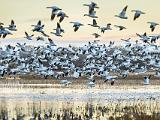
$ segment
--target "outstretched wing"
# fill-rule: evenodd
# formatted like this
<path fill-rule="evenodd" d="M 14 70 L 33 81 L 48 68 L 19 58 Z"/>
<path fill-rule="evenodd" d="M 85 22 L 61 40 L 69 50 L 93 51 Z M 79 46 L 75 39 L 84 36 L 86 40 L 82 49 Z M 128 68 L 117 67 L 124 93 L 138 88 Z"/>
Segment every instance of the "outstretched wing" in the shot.
<path fill-rule="evenodd" d="M 126 5 L 122 11 L 121 10 L 120 16 L 125 16 L 127 8 L 128 8 L 128 4 L 127 7 Z"/>

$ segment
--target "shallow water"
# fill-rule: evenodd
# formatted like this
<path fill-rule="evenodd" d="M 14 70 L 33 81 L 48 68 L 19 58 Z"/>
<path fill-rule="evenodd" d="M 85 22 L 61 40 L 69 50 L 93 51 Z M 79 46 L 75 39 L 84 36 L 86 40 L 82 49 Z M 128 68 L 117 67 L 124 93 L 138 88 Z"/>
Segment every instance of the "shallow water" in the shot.
<path fill-rule="evenodd" d="M 74 112 L 75 116 L 74 117 L 81 115 L 84 119 L 85 113 L 89 115 L 91 111 L 93 112 L 91 116 L 94 120 L 100 119 L 101 120 L 106 120 L 111 115 L 115 114 L 116 109 L 116 116 L 119 116 L 120 114 L 124 114 L 123 108 L 126 106 L 141 106 L 146 113 L 151 114 L 153 111 L 159 113 L 160 111 L 160 86 L 143 86 L 133 87 L 125 86 L 121 87 L 115 86 L 113 87 L 109 87 L 105 89 L 90 88 L 88 89 L 81 89 L 59 88 L 38 88 L 16 87 L 10 87 L 0 88 L 0 112 L 1 110 L 0 117 L 1 120 L 4 115 L 9 118 L 7 119 L 17 118 L 17 116 L 21 116 L 25 115 L 23 120 L 28 120 L 33 117 L 33 113 L 40 113 L 44 118 L 44 114 L 52 113 L 52 120 L 56 120 L 59 113 L 61 116 L 65 114 L 68 115 L 70 114 L 67 112 Z M 98 108 L 102 108 L 105 107 L 108 111 L 102 114 Z"/>

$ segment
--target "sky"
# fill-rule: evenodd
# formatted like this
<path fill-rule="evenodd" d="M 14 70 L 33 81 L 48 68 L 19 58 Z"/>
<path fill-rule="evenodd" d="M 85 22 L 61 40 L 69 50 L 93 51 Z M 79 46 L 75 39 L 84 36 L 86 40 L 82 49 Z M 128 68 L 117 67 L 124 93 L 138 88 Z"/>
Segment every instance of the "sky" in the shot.
<path fill-rule="evenodd" d="M 82 16 L 88 12 L 88 8 L 83 6 L 84 3 L 90 3 L 91 0 L 0 0 L 0 22 L 3 22 L 6 26 L 10 24 L 11 19 L 15 19 L 14 20 L 17 26 L 18 31 L 12 33 L 14 34 L 6 37 L 9 38 L 14 38 L 19 39 L 24 37 L 24 33 L 26 30 L 29 34 L 33 34 L 31 24 L 37 24 L 38 20 L 41 20 L 43 24 L 46 24 L 44 29 L 48 35 L 54 28 L 55 28 L 58 20 L 57 17 L 54 21 L 50 21 L 51 9 L 47 9 L 46 7 L 51 6 L 57 6 L 61 8 L 69 17 L 64 20 L 61 24 L 61 26 L 65 31 L 65 32 L 62 38 L 50 34 L 50 37 L 53 39 L 65 41 L 64 40 L 74 41 L 79 40 L 91 40 L 95 38 L 91 34 L 95 32 L 101 34 L 101 40 L 117 40 L 123 38 L 134 37 L 138 33 L 142 33 L 146 32 L 149 34 L 158 34 L 160 29 L 158 26 L 153 33 L 149 30 L 149 24 L 146 22 L 152 21 L 160 23 L 160 18 L 157 14 L 160 10 L 160 0 L 146 0 L 93 0 L 93 1 L 97 3 L 100 9 L 96 9 L 98 17 L 97 22 L 100 26 L 104 26 L 108 23 L 126 26 L 127 29 L 123 31 L 120 31 L 112 26 L 113 31 L 107 31 L 103 34 L 96 28 L 92 28 L 86 24 L 92 23 L 92 18 Z M 127 15 L 129 17 L 126 21 L 119 18 L 114 17 L 115 15 L 120 13 L 120 11 L 128 4 Z M 134 13 L 130 11 L 136 9 L 141 10 L 147 14 L 141 16 L 141 17 L 134 22 L 133 19 Z M 79 21 L 86 26 L 81 27 L 77 32 L 74 32 L 72 26 L 71 21 Z M 35 36 L 40 35 L 34 32 Z"/>

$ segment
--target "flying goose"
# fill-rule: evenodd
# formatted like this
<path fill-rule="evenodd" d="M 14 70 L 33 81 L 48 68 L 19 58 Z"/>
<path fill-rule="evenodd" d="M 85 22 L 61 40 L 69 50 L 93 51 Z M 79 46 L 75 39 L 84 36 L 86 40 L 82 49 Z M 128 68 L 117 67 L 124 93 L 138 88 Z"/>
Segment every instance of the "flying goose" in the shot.
<path fill-rule="evenodd" d="M 96 33 L 91 34 L 96 38 L 97 38 L 102 36 Z"/>
<path fill-rule="evenodd" d="M 4 38 L 8 35 L 12 35 L 12 33 L 4 28 L 3 26 L 0 26 L 0 39 L 1 37 Z"/>
<path fill-rule="evenodd" d="M 152 42 L 156 43 L 156 39 L 157 41 L 160 37 L 160 35 L 152 35 L 148 37 L 152 38 L 151 39 L 151 43 L 154 43 Z"/>
<path fill-rule="evenodd" d="M 88 14 L 84 14 L 84 16 L 87 16 L 93 18 L 98 18 L 98 16 L 96 16 L 96 11 L 92 10 L 90 10 Z"/>
<path fill-rule="evenodd" d="M 56 45 L 51 38 L 48 38 L 48 39 L 50 46 L 56 46 Z"/>
<path fill-rule="evenodd" d="M 40 41 L 44 41 L 44 38 L 39 36 L 35 38 L 37 39 L 35 40 Z"/>
<path fill-rule="evenodd" d="M 128 17 L 126 17 L 126 11 L 128 6 L 129 5 L 125 6 L 123 10 L 121 11 L 119 15 L 115 15 L 115 17 L 118 17 L 122 19 L 128 19 Z"/>
<path fill-rule="evenodd" d="M 10 30 L 13 31 L 17 31 L 16 26 L 13 19 L 12 21 L 11 19 L 11 25 L 10 23 L 9 27 L 6 28 Z"/>
<path fill-rule="evenodd" d="M 145 13 L 139 10 L 133 10 L 130 12 L 135 12 L 134 17 L 133 21 L 134 20 L 135 20 L 140 17 L 141 14 L 145 14 Z"/>
<path fill-rule="evenodd" d="M 59 10 L 63 10 L 61 9 L 60 8 L 56 6 L 51 6 L 53 7 L 45 7 L 47 8 L 51 8 L 52 10 L 51 16 L 51 20 L 55 20 L 54 19 L 56 15 Z"/>
<path fill-rule="evenodd" d="M 29 40 L 32 40 L 32 38 L 34 35 L 35 34 L 29 35 L 26 31 L 25 33 L 25 37 L 23 37 Z"/>
<path fill-rule="evenodd" d="M 43 32 L 44 24 L 43 26 L 40 19 L 37 24 L 38 25 L 30 25 L 34 27 L 32 31 L 34 32 L 35 31 L 39 32 Z"/>
<path fill-rule="evenodd" d="M 119 32 L 120 31 L 124 29 L 126 29 L 126 27 L 118 25 L 113 25 L 117 28 L 119 28 Z"/>
<path fill-rule="evenodd" d="M 107 30 L 112 30 L 111 27 L 111 23 L 108 23 L 107 26 L 101 27 L 98 28 L 101 30 L 102 34 L 103 33 Z"/>
<path fill-rule="evenodd" d="M 89 11 L 93 10 L 93 12 L 95 8 L 100 8 L 96 5 L 98 4 L 94 2 L 89 3 L 91 4 L 83 4 L 83 6 L 85 6 L 89 7 Z"/>
<path fill-rule="evenodd" d="M 153 32 L 154 31 L 156 26 L 160 24 L 153 22 L 148 22 L 146 23 L 150 24 L 151 31 Z"/>
<path fill-rule="evenodd" d="M 64 34 L 64 31 L 61 27 L 59 23 L 57 23 L 57 25 L 56 29 L 53 29 L 57 31 L 55 33 L 53 32 L 50 33 L 57 35 L 55 36 L 59 36 L 62 37 L 61 33 L 63 32 Z"/>
<path fill-rule="evenodd" d="M 92 24 L 87 24 L 93 27 L 99 27 L 95 19 L 94 18 Z"/>
<path fill-rule="evenodd" d="M 140 41 L 141 39 L 144 43 L 148 43 L 148 42 L 150 38 L 148 37 L 146 32 L 142 35 L 141 35 L 137 33 L 136 34 L 139 38 L 140 36 Z"/>
<path fill-rule="evenodd" d="M 131 38 L 127 38 L 129 39 L 121 39 L 121 40 L 126 42 L 130 42 Z"/>
<path fill-rule="evenodd" d="M 79 22 L 71 22 L 69 23 L 73 23 L 74 31 L 74 32 L 78 31 L 78 30 L 80 26 L 85 26 Z"/>
<path fill-rule="evenodd" d="M 68 18 L 70 16 L 65 15 L 67 14 L 61 11 L 57 14 L 57 17 L 60 17 L 59 22 L 61 23 L 64 19 L 66 16 Z"/>

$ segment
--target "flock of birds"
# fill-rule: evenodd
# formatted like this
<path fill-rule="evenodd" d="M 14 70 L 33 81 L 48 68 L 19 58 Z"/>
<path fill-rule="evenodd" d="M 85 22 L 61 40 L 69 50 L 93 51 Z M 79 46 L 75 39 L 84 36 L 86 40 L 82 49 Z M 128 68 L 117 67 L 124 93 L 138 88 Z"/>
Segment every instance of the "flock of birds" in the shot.
<path fill-rule="evenodd" d="M 50 40 L 48 45 L 46 46 L 29 47 L 25 44 L 17 43 L 16 47 L 9 45 L 4 48 L 0 48 L 0 73 L 1 77 L 9 76 L 26 75 L 35 75 L 40 76 L 46 79 L 50 78 L 59 80 L 60 83 L 67 86 L 67 85 L 71 84 L 73 80 L 79 80 L 83 82 L 83 79 L 78 78 L 84 77 L 88 79 L 87 85 L 91 87 L 95 87 L 96 80 L 103 80 L 105 84 L 105 82 L 110 81 L 111 85 L 114 85 L 116 79 L 120 77 L 124 78 L 128 77 L 130 73 L 137 75 L 138 74 L 142 74 L 148 72 L 153 71 L 155 77 L 160 78 L 160 46 L 140 44 L 137 42 L 131 43 L 133 42 L 129 40 L 124 42 L 122 47 L 118 47 L 112 41 L 108 44 L 100 44 L 96 41 L 87 43 L 89 44 L 79 47 L 74 47 L 70 45 L 67 47 L 57 47 L 54 42 Z M 144 76 L 145 84 L 149 84 L 149 80 L 151 76 Z"/>
<path fill-rule="evenodd" d="M 114 85 L 114 81 L 120 76 L 126 78 L 131 72 L 137 74 L 144 73 L 150 70 L 156 71 L 155 74 L 156 77 L 160 77 L 160 62 L 159 52 L 160 48 L 156 45 L 151 43 L 155 43 L 160 37 L 159 35 L 148 36 L 145 32 L 143 35 L 137 34 L 137 35 L 144 44 L 133 43 L 131 42 L 130 38 L 126 40 L 122 40 L 125 42 L 123 47 L 116 47 L 114 43 L 111 40 L 108 46 L 104 44 L 102 45 L 98 44 L 97 41 L 89 42 L 89 44 L 82 47 L 76 48 L 70 45 L 68 48 L 61 47 L 57 47 L 53 40 L 43 30 L 45 25 L 39 20 L 37 24 L 31 26 L 33 27 L 32 31 L 41 33 L 42 36 L 35 37 L 38 40 L 44 40 L 44 36 L 48 38 L 49 44 L 46 46 L 41 46 L 28 48 L 26 44 L 17 43 L 16 47 L 8 45 L 4 48 L 0 48 L 0 74 L 2 77 L 6 75 L 11 75 L 34 74 L 44 76 L 45 80 L 49 77 L 53 77 L 59 79 L 66 77 L 72 77 L 76 79 L 82 76 L 86 76 L 89 80 L 88 85 L 92 87 L 95 86 L 96 79 L 93 79 L 97 76 L 101 77 L 105 81 L 103 82 L 111 81 L 111 85 Z M 55 17 L 60 17 L 59 22 L 57 22 L 57 26 L 51 34 L 62 37 L 62 33 L 65 33 L 60 24 L 64 19 L 69 17 L 62 9 L 56 6 L 51 7 L 46 7 L 52 10 L 51 15 L 51 20 L 53 21 Z M 86 5 L 89 9 L 88 13 L 83 15 L 93 18 L 93 23 L 87 24 L 93 27 L 100 29 L 103 34 L 107 30 L 112 30 L 110 22 L 105 26 L 101 27 L 97 24 L 96 19 L 99 16 L 96 16 L 96 9 L 99 9 L 98 5 L 94 2 L 89 3 L 91 4 L 84 4 L 85 7 Z M 11 24 L 7 27 L 4 27 L 4 23 L 0 23 L 0 37 L 5 38 L 7 35 L 12 34 L 11 31 L 17 31 L 17 29 L 14 20 L 11 20 Z M 126 7 L 117 15 L 114 16 L 123 19 L 128 19 L 126 13 L 128 6 L 124 6 Z M 146 13 L 139 10 L 132 10 L 132 12 L 135 12 L 133 20 L 137 20 L 141 15 Z M 72 21 L 73 27 L 75 32 L 77 32 L 83 24 L 79 22 Z M 149 22 L 152 33 L 154 31 L 156 26 L 160 24 L 153 22 Z M 29 40 L 33 39 L 34 34 L 30 35 L 25 31 L 25 38 Z M 71 81 L 67 80 L 61 80 L 60 82 L 65 85 L 71 84 Z M 126 29 L 126 27 L 118 25 L 113 25 L 121 31 L 122 30 Z M 145 76 L 144 79 L 145 81 L 149 81 L 150 76 Z M 101 36 L 97 33 L 92 33 L 97 38 Z M 116 73 L 118 75 L 112 75 Z M 150 82 L 145 82 L 147 84 Z"/>
<path fill-rule="evenodd" d="M 45 7 L 52 10 L 51 15 L 51 21 L 53 21 L 57 16 L 59 19 L 59 21 L 57 23 L 57 27 L 51 32 L 50 33 L 60 37 L 62 37 L 62 33 L 66 32 L 63 29 L 60 24 L 64 19 L 69 17 L 66 13 L 62 11 L 62 9 L 56 6 L 52 6 L 50 7 Z M 93 22 L 88 24 L 86 24 L 99 29 L 103 33 L 107 30 L 112 30 L 111 25 L 111 23 L 109 23 L 105 26 L 99 26 L 96 20 L 98 17 L 96 14 L 96 9 L 99 9 L 99 7 L 96 2 L 92 2 L 89 4 L 83 4 L 83 6 L 87 6 L 89 9 L 87 14 L 84 14 L 84 16 L 87 16 L 93 19 Z M 11 20 L 11 24 L 7 27 L 4 27 L 2 22 L 0 22 L 0 37 L 4 38 L 8 35 L 10 35 L 14 34 L 10 31 L 17 31 L 16 25 L 14 21 L 15 20 Z M 43 31 L 45 25 L 43 24 L 42 23 L 40 19 L 36 25 L 30 25 L 33 27 L 32 31 L 41 33 L 41 36 L 38 36 L 36 37 L 37 41 L 40 40 L 44 41 L 44 39 L 45 37 L 50 38 L 50 36 Z M 148 43 L 152 43 L 159 39 L 160 35 L 156 35 L 148 36 L 147 35 L 145 32 L 143 35 L 137 34 L 143 42 Z M 126 13 L 128 6 L 128 5 L 124 7 L 124 9 L 117 15 L 114 16 L 123 19 L 128 19 Z M 86 26 L 80 22 L 74 21 L 71 22 L 71 24 L 73 24 L 74 31 L 77 32 L 80 28 L 82 26 Z M 134 12 L 134 16 L 133 19 L 134 21 L 138 19 L 142 14 L 146 14 L 140 10 L 133 10 L 130 12 Z M 150 24 L 150 28 L 152 32 L 154 31 L 157 25 L 159 25 L 158 23 L 154 22 L 148 22 L 146 23 Z M 30 35 L 26 32 L 25 33 L 25 38 L 32 41 L 34 34 Z M 117 28 L 121 31 L 125 29 L 128 29 L 124 26 L 120 25 L 115 25 L 113 26 Z M 97 33 L 93 33 L 92 35 L 96 38 L 100 37 L 102 36 Z"/>

